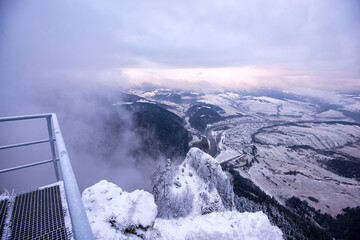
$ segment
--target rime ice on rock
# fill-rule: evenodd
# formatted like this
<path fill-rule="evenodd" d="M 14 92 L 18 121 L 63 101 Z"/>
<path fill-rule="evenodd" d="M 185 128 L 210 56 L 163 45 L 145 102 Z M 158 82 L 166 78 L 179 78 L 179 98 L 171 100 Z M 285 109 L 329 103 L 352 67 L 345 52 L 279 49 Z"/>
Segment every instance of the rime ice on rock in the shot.
<path fill-rule="evenodd" d="M 233 205 L 233 194 L 232 187 L 229 180 L 226 175 L 222 170 L 218 162 L 209 155 L 197 148 L 191 148 L 182 164 L 176 169 L 172 169 L 169 165 L 155 178 L 153 191 L 156 203 L 159 207 L 159 212 L 158 216 L 168 218 L 184 217 L 190 215 L 205 214 L 217 211 L 231 210 Z"/>

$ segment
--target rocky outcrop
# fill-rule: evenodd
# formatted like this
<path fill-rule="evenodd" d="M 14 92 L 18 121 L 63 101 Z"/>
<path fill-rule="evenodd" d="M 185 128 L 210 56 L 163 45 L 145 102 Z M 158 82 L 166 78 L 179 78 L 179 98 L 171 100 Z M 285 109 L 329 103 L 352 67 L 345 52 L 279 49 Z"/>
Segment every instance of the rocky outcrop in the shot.
<path fill-rule="evenodd" d="M 155 202 L 159 207 L 158 217 L 171 218 L 184 217 L 190 215 L 206 214 L 220 211 L 231 210 L 233 205 L 233 193 L 231 184 L 225 173 L 222 170 L 218 162 L 209 155 L 196 148 L 191 148 L 182 164 L 174 170 L 169 164 L 155 177 L 153 193 L 155 198 Z"/>
<path fill-rule="evenodd" d="M 136 190 L 128 194 L 116 185 L 105 180 L 101 181 L 93 186 L 85 189 L 82 196 L 85 208 L 94 234 L 95 239 L 152 239 L 167 240 L 194 239 L 198 240 L 219 239 L 229 240 L 236 239 L 282 239 L 283 234 L 279 228 L 272 226 L 266 215 L 261 212 L 253 213 L 232 211 L 233 201 L 234 196 L 230 182 L 218 163 L 209 155 L 196 148 L 191 148 L 181 166 L 174 168 L 169 160 L 165 168 L 158 172 L 154 180 L 154 195 L 142 190 Z"/>

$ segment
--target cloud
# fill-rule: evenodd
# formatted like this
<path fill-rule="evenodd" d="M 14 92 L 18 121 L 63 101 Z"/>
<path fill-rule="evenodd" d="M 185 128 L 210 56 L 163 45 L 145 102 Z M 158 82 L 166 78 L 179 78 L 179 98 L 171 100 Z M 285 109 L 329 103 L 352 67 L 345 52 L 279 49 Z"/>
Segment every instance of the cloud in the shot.
<path fill-rule="evenodd" d="M 113 11 L 109 11 L 115 23 L 113 27 L 117 34 L 120 46 L 130 52 L 133 56 L 151 61 L 174 66 L 197 67 L 203 66 L 216 66 L 242 65 L 246 64 L 275 63 L 306 61 L 337 61 L 340 59 L 359 59 L 356 54 L 348 49 L 360 48 L 356 40 L 359 32 L 357 29 L 359 16 L 357 11 L 359 9 L 355 1 L 293 1 L 289 4 L 288 1 L 228 1 L 220 4 L 218 1 L 158 1 L 145 3 L 133 0 L 131 3 L 124 4 L 120 2 L 117 9 L 116 4 L 112 5 Z M 122 13 L 117 15 L 110 12 Z"/>
<path fill-rule="evenodd" d="M 69 130 L 69 142 L 81 139 L 81 132 L 89 132 L 101 115 L 102 104 L 98 105 L 99 96 L 112 97 L 107 93 L 148 82 L 181 88 L 185 86 L 201 90 L 216 90 L 258 87 L 309 87 L 334 89 L 339 86 L 343 88 L 359 88 L 360 76 L 360 41 L 359 0 L 338 1 L 334 0 L 263 1 L 257 0 L 228 1 L 210 0 L 160 1 L 120 0 L 98 1 L 94 0 L 30 1 L 22 0 L 14 1 L 0 1 L 0 116 L 29 114 L 43 112 L 58 112 L 65 136 Z M 84 161 L 96 165 L 97 160 L 93 156 L 77 155 L 73 160 L 77 170 L 86 174 L 86 169 L 81 170 Z M 103 164 L 98 171 L 117 177 L 115 170 Z M 128 176 L 119 174 L 119 179 Z M 127 155 L 120 149 L 119 154 Z M 96 174 L 96 169 L 88 172 Z M 89 123 L 88 118 L 95 121 Z"/>
<path fill-rule="evenodd" d="M 149 2 L 139 1 L 72 1 L 21 1 L 14 3 L 3 4 L 3 19 L 0 49 L 0 69 L 4 78 L 18 78 L 35 73 L 45 75 L 50 79 L 62 72 L 75 75 L 80 72 L 92 74 L 92 78 L 117 75 L 122 68 L 138 68 L 142 71 L 147 63 L 164 66 L 168 68 L 207 69 L 255 67 L 259 69 L 276 67 L 272 70 L 285 72 L 291 66 L 289 76 L 284 75 L 279 82 L 283 85 L 292 84 L 294 72 L 313 78 L 312 82 L 318 81 L 317 87 L 322 86 L 326 88 L 329 70 L 337 76 L 332 76 L 331 84 L 340 84 L 346 79 L 348 87 L 356 86 L 360 78 L 359 58 L 360 44 L 358 40 L 360 36 L 360 3 L 355 0 L 340 1 L 310 0 L 289 2 L 284 0 L 272 1 L 247 0 L 237 1 L 166 1 L 162 0 Z M 266 86 L 273 75 L 270 75 L 258 83 Z M 272 79 L 276 88 L 278 79 Z M 129 82 L 140 80 L 131 78 Z M 22 73 L 17 77 L 20 68 Z"/>
<path fill-rule="evenodd" d="M 216 67 L 198 68 L 172 67 L 152 64 L 149 66 L 122 68 L 121 72 L 129 81 L 134 86 L 138 87 L 145 82 L 150 82 L 157 85 L 189 90 L 208 91 L 239 90 L 257 88 L 278 88 L 287 89 L 296 87 L 301 89 L 301 87 L 326 89 L 331 90 L 345 90 L 360 87 L 360 82 L 354 74 L 348 73 L 344 74 L 334 69 L 330 69 L 321 73 L 302 65 L 292 65 L 288 64 L 284 65 L 250 65 L 234 67 Z"/>
<path fill-rule="evenodd" d="M 131 154 L 140 147 L 140 137 L 132 131 L 131 120 L 131 115 L 123 109 L 111 107 L 111 104 L 119 101 L 119 95 L 121 90 L 101 84 L 88 84 L 86 80 L 76 79 L 72 84 L 69 80 L 64 82 L 59 78 L 45 84 L 41 81 L 31 81 L 32 87 L 6 87 L 7 91 L 18 93 L 12 99 L 1 90 L 0 100 L 5 107 L 0 110 L 1 116 L 30 114 L 48 112 L 53 112 L 57 113 L 59 121 L 72 164 L 80 189 L 83 189 L 103 179 L 107 179 L 117 183 L 125 189 L 130 190 L 141 188 L 150 189 L 152 171 L 155 167 L 155 160 L 151 158 L 145 159 L 140 162 Z M 54 182 L 54 176 L 52 166 L 48 165 L 0 175 L 0 189 L 6 188 L 10 190 L 14 188 L 18 191 L 25 190 Z M 38 121 L 24 121 L 8 124 L 1 123 L 0 145 L 45 139 L 47 138 L 46 125 L 44 120 Z M 50 159 L 51 155 L 48 144 L 43 144 L 33 147 L 25 147 L 16 151 L 5 150 L 0 152 L 0 169 L 43 160 Z"/>

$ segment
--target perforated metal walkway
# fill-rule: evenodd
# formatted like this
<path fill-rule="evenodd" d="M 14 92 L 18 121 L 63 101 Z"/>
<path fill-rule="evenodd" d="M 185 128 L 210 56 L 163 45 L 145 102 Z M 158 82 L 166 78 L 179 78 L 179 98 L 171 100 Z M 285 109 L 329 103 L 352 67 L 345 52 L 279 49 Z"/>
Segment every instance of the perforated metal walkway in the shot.
<path fill-rule="evenodd" d="M 70 231 L 65 227 L 64 211 L 61 199 L 59 184 L 54 186 L 48 187 L 25 193 L 14 195 L 16 196 L 0 201 L 0 239 L 65 239 L 71 239 Z"/>
<path fill-rule="evenodd" d="M 8 208 L 8 203 L 9 203 L 8 199 L 5 199 L 0 201 L 0 239 L 2 239 L 2 233 L 4 229 L 6 215 Z"/>

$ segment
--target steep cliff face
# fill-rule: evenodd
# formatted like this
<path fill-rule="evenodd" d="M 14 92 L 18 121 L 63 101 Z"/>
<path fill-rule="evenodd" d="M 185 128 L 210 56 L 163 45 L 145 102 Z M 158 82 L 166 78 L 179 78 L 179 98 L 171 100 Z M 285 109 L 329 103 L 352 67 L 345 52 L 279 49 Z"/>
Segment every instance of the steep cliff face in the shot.
<path fill-rule="evenodd" d="M 196 148 L 191 148 L 182 164 L 177 169 L 172 169 L 169 162 L 166 168 L 155 177 L 153 192 L 156 202 L 159 207 L 158 217 L 170 218 L 183 217 L 190 215 L 207 214 L 207 213 L 231 210 L 233 205 L 233 194 L 232 187 L 229 180 L 215 159 L 209 155 Z"/>

